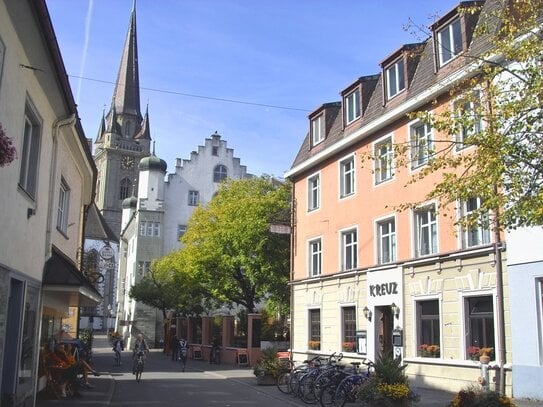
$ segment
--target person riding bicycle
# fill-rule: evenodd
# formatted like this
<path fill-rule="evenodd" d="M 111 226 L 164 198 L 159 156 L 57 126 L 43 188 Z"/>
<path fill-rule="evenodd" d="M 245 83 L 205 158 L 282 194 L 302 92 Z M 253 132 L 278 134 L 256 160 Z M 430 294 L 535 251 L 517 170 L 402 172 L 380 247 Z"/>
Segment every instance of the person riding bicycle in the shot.
<path fill-rule="evenodd" d="M 183 366 L 183 371 L 185 371 L 185 368 L 187 360 L 189 345 L 187 340 L 183 339 L 180 339 L 178 343 L 178 347 L 179 359 L 181 362 Z"/>
<path fill-rule="evenodd" d="M 115 353 L 116 358 L 120 359 L 118 363 L 120 364 L 121 352 L 124 351 L 124 342 L 119 334 L 118 333 L 115 337 L 113 344 L 113 348 L 112 348 Z"/>
<path fill-rule="evenodd" d="M 149 348 L 142 334 L 141 333 L 137 335 L 137 338 L 134 344 L 132 358 L 133 356 L 133 374 L 136 374 L 135 373 L 138 357 L 140 354 L 144 356 L 149 353 Z"/>

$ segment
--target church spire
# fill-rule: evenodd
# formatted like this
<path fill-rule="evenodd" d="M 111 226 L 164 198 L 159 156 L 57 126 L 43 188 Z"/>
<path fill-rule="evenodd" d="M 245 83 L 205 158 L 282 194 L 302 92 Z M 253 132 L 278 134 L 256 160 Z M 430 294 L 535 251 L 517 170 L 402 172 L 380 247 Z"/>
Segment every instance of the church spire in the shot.
<path fill-rule="evenodd" d="M 135 115 L 139 123 L 142 119 L 140 108 L 139 79 L 137 44 L 136 21 L 136 2 L 134 0 L 132 12 L 131 13 L 127 35 L 125 42 L 114 93 L 113 98 L 114 104 L 117 114 Z"/>

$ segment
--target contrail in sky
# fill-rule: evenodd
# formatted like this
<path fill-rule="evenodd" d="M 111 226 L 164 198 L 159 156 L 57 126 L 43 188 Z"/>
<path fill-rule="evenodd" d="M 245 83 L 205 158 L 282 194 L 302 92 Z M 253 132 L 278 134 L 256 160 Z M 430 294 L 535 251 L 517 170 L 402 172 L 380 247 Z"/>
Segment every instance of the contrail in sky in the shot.
<path fill-rule="evenodd" d="M 91 22 L 92 13 L 93 5 L 93 0 L 89 0 L 87 12 L 85 20 L 85 31 L 83 51 L 82 56 L 80 68 L 80 76 L 82 77 L 84 74 L 86 64 L 86 60 L 89 42 Z M 79 99 L 82 81 L 80 78 L 77 88 L 76 103 L 79 103 Z"/>

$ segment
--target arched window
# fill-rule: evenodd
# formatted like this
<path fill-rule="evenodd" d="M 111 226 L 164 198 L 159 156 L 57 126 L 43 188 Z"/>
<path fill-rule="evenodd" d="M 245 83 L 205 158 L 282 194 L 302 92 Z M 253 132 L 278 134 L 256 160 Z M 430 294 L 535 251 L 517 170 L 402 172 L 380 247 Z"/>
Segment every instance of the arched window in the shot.
<path fill-rule="evenodd" d="M 132 187 L 132 183 L 129 178 L 123 178 L 120 183 L 120 199 L 122 200 L 130 196 Z"/>
<path fill-rule="evenodd" d="M 226 166 L 222 165 L 217 165 L 214 170 L 214 176 L 213 178 L 214 182 L 220 182 L 226 178 L 227 176 L 227 170 Z"/>

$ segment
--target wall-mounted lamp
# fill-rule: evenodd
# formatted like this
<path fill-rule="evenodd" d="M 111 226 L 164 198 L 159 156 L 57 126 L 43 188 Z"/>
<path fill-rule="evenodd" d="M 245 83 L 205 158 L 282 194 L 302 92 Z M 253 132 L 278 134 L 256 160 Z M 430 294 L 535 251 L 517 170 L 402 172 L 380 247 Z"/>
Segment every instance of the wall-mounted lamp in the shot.
<path fill-rule="evenodd" d="M 400 310 L 400 308 L 393 302 L 390 307 L 393 313 L 397 320 L 399 318 Z"/>
<path fill-rule="evenodd" d="M 365 317 L 368 321 L 371 321 L 372 316 L 372 312 L 366 305 L 363 309 L 363 313 Z"/>

